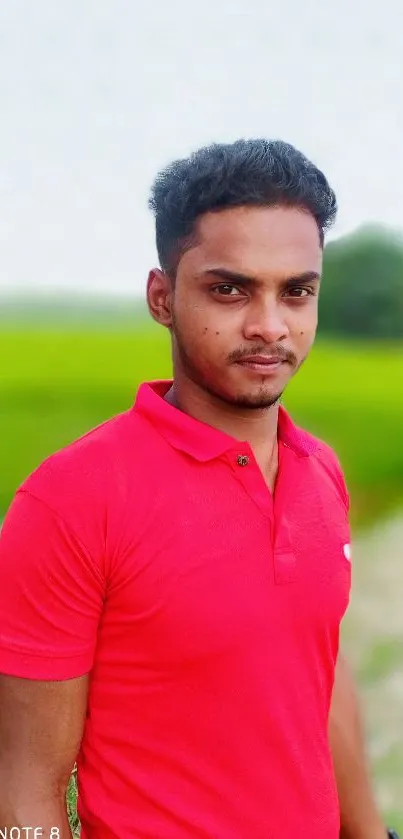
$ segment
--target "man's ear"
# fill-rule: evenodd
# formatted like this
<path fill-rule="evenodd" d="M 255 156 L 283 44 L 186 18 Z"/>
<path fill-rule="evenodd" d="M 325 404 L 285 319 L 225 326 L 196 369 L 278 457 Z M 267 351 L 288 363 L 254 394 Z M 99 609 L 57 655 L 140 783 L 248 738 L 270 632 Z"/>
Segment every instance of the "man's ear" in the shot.
<path fill-rule="evenodd" d="M 159 324 L 169 329 L 172 325 L 172 316 L 171 312 L 172 298 L 172 286 L 170 278 L 160 269 L 154 267 L 149 273 L 147 284 L 147 303 L 149 311 L 153 319 Z"/>

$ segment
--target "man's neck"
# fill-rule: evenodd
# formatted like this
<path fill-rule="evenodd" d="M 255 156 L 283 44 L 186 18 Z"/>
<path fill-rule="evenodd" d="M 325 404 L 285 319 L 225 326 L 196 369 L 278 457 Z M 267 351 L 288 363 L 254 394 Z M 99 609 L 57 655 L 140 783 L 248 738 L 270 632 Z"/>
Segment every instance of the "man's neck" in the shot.
<path fill-rule="evenodd" d="M 268 408 L 262 409 L 250 409 L 228 404 L 207 392 L 187 379 L 184 383 L 176 379 L 164 398 L 173 406 L 196 419 L 227 434 L 237 440 L 248 442 L 252 449 L 256 459 L 269 485 L 273 484 L 277 470 L 277 436 L 279 403 Z"/>

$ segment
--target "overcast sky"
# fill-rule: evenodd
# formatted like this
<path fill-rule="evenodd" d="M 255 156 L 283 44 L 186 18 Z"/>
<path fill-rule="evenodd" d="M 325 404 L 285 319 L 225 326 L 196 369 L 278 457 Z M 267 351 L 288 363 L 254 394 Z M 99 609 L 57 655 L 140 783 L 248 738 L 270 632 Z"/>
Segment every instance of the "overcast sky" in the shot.
<path fill-rule="evenodd" d="M 403 229 L 403 15 L 400 0 L 276 0 L 202 0 L 196 4 L 182 0 L 0 0 L 0 288 L 33 291 L 39 289 L 143 294 L 148 267 L 156 262 L 152 217 L 147 208 L 148 189 L 158 168 L 204 143 L 253 136 L 280 137 L 296 145 L 322 167 L 338 194 L 340 212 L 335 234 L 344 233 L 367 221 L 378 221 Z"/>

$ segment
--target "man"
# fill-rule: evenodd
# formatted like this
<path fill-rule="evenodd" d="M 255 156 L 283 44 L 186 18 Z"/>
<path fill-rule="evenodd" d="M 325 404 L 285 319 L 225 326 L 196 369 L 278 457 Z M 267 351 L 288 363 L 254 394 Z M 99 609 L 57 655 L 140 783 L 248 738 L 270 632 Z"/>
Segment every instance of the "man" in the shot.
<path fill-rule="evenodd" d="M 69 837 L 64 798 L 70 772 L 77 759 L 82 839 L 336 839 L 383 839 L 387 834 L 373 798 L 353 688 L 344 661 L 338 656 L 340 623 L 348 605 L 351 573 L 347 491 L 336 457 L 328 447 L 296 427 L 279 402 L 287 383 L 307 356 L 315 337 L 324 234 L 336 215 L 336 198 L 321 171 L 286 143 L 257 140 L 209 147 L 171 166 L 158 176 L 152 192 L 160 267 L 149 272 L 147 296 L 151 316 L 171 332 L 174 381 L 142 384 L 132 410 L 112 419 L 45 461 L 17 492 L 3 528 L 0 552 L 0 658 L 1 692 L 0 825 L 39 826 L 45 836 Z"/>

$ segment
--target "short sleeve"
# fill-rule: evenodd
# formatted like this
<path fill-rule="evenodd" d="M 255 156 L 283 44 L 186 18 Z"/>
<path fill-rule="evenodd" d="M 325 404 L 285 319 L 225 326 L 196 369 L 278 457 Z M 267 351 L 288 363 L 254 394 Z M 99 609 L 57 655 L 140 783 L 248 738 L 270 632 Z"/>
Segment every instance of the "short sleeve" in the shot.
<path fill-rule="evenodd" d="M 77 677 L 89 672 L 93 666 L 98 627 L 104 602 L 104 581 L 94 558 L 62 518 L 43 501 L 22 489 L 15 496 L 0 532 L 0 673 L 39 680 L 62 680 Z"/>

